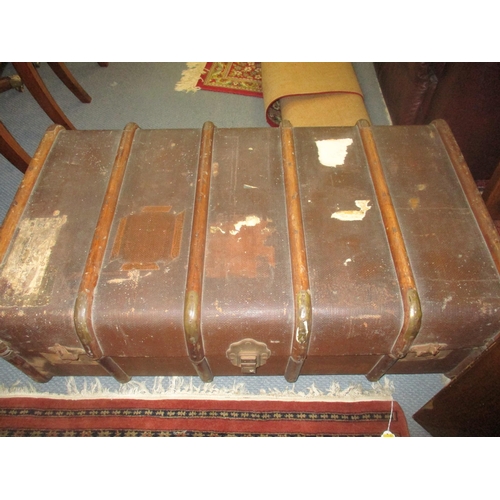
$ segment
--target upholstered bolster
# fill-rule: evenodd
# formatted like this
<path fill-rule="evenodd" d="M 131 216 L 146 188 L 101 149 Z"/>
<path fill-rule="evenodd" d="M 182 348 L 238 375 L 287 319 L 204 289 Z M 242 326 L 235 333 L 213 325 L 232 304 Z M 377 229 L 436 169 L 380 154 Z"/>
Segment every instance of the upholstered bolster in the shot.
<path fill-rule="evenodd" d="M 352 126 L 360 119 L 370 120 L 364 103 L 362 91 L 351 63 L 264 63 L 262 65 L 262 75 L 263 93 L 267 119 L 270 124 L 275 126 L 279 124 L 280 120 L 288 120 L 295 126 Z"/>
<path fill-rule="evenodd" d="M 354 126 L 358 120 L 363 119 L 370 120 L 364 104 L 363 98 L 359 94 L 341 93 L 334 94 L 319 94 L 291 97 L 285 97 L 280 100 L 281 104 L 281 111 L 282 119 L 290 121 L 292 125 L 297 127 L 328 126 Z"/>

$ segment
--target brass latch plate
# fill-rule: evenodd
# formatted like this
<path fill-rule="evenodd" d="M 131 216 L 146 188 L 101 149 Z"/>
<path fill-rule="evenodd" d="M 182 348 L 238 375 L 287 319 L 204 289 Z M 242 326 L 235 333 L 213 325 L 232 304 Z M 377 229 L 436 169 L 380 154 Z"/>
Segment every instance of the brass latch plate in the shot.
<path fill-rule="evenodd" d="M 248 338 L 231 344 L 226 352 L 226 356 L 234 366 L 240 367 L 242 374 L 255 374 L 258 367 L 264 365 L 267 361 L 271 354 L 271 352 L 265 343 L 256 341 L 253 339 Z"/>

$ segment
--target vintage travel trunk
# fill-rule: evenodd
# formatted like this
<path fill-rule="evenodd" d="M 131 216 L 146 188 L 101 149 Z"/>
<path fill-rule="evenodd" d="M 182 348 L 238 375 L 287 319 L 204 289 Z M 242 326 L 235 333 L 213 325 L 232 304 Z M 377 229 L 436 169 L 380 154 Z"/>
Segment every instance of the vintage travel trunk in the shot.
<path fill-rule="evenodd" d="M 291 383 L 301 374 L 364 374 L 373 381 L 388 373 L 460 372 L 500 334 L 500 245 L 498 236 L 448 126 L 441 120 L 426 126 L 374 126 L 362 121 L 355 127 L 219 129 L 207 122 L 201 130 L 143 130 L 131 123 L 122 131 L 67 131 L 56 125 L 47 130 L 0 231 L 0 355 L 36 380 L 44 381 L 55 375 L 111 375 L 123 383 L 138 375 L 198 375 L 206 382 L 219 375 L 284 375 Z"/>

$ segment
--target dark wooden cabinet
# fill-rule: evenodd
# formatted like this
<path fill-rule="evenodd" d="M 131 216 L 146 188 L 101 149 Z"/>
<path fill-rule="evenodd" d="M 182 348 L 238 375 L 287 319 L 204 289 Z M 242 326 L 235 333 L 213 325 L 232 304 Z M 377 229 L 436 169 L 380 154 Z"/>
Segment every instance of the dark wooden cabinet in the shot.
<path fill-rule="evenodd" d="M 414 420 L 427 430 L 432 436 L 446 436 L 450 437 L 469 436 L 500 436 L 500 344 L 497 342 L 471 365 L 453 380 L 413 416 Z"/>
<path fill-rule="evenodd" d="M 436 119 L 444 119 L 450 127 L 457 141 L 474 178 L 478 180 L 486 180 L 490 178 L 500 159 L 500 63 L 492 62 L 470 63 L 465 62 L 443 63 L 396 63 L 374 63 L 382 92 L 394 125 L 427 124 Z"/>

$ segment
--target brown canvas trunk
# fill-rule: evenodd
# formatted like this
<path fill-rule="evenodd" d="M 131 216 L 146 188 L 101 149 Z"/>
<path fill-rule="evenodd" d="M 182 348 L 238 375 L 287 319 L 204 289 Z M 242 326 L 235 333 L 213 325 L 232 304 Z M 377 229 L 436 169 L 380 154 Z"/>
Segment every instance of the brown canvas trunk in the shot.
<path fill-rule="evenodd" d="M 201 130 L 142 130 L 131 124 L 121 131 L 67 131 L 56 125 L 49 129 L 32 162 L 2 227 L 0 246 L 0 355 L 36 380 L 43 381 L 54 375 L 111 375 L 123 383 L 135 375 L 198 375 L 206 382 L 218 375 L 283 375 L 292 382 L 301 374 L 365 374 L 373 381 L 388 373 L 458 372 L 498 336 L 500 329 L 499 238 L 449 129 L 441 120 L 426 126 L 372 127 L 360 121 L 357 127 L 218 129 L 208 122 Z"/>

